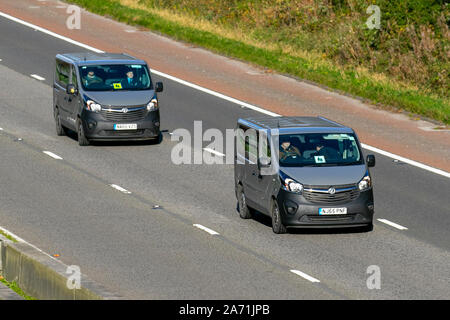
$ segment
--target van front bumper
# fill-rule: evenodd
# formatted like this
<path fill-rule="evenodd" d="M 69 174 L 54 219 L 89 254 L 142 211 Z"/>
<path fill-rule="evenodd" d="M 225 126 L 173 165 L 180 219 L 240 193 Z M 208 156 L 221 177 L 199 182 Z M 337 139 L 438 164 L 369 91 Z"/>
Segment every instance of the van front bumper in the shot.
<path fill-rule="evenodd" d="M 82 112 L 82 123 L 86 137 L 90 140 L 97 141 L 135 140 L 147 140 L 160 138 L 160 121 L 159 112 L 149 112 L 145 118 L 136 121 L 116 122 L 105 120 L 101 114 L 93 112 Z M 114 130 L 114 124 L 124 124 L 123 123 L 138 125 L 136 130 Z"/>
<path fill-rule="evenodd" d="M 326 228 L 359 227 L 371 225 L 373 220 L 374 209 L 373 190 L 371 189 L 360 193 L 358 197 L 352 201 L 343 203 L 329 204 L 313 203 L 305 199 L 303 195 L 281 190 L 278 196 L 278 202 L 282 223 L 289 228 Z M 347 214 L 335 215 L 319 215 L 319 208 L 343 208 L 347 208 Z"/>

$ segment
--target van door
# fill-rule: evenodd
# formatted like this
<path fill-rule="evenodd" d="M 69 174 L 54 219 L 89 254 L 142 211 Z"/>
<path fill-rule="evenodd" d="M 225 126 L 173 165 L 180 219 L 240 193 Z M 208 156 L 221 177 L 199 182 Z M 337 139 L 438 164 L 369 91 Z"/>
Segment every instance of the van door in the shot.
<path fill-rule="evenodd" d="M 68 121 L 68 117 L 70 117 L 70 111 L 68 103 L 68 94 L 66 93 L 67 85 L 69 84 L 70 74 L 70 64 L 60 60 L 56 60 L 55 80 L 53 88 L 56 101 L 56 105 L 58 106 L 60 115 L 61 121 L 64 125 L 72 127 L 72 123 Z"/>
<path fill-rule="evenodd" d="M 270 159 L 270 146 L 267 137 L 263 137 L 265 144 L 261 145 L 261 137 L 258 133 L 255 138 L 253 135 L 246 136 L 245 146 L 247 162 L 245 172 L 245 179 L 244 190 L 247 198 L 255 208 L 265 213 L 268 211 L 267 205 L 268 193 L 272 184 L 273 175 L 266 175 L 262 174 L 261 169 L 258 164 L 258 152 L 259 148 L 264 147 L 264 150 L 267 150 L 267 155 Z"/>
<path fill-rule="evenodd" d="M 74 94 L 67 94 L 66 92 L 67 100 L 66 105 L 68 112 L 68 121 L 72 123 L 73 126 L 75 126 L 76 121 L 78 113 L 78 109 L 80 102 L 79 96 L 80 98 L 80 96 L 78 83 L 76 66 L 74 65 L 70 65 L 70 70 L 71 76 L 69 80 L 69 83 L 74 85 L 75 87 L 76 93 Z"/>

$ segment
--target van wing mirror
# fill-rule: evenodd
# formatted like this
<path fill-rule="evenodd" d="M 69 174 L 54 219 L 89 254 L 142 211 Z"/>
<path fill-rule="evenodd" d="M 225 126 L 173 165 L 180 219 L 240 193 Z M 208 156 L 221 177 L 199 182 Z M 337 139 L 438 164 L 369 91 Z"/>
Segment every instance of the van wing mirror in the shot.
<path fill-rule="evenodd" d="M 368 154 L 366 159 L 367 163 L 367 166 L 370 167 L 374 167 L 376 162 L 375 160 L 375 156 L 371 154 L 369 156 Z"/>
<path fill-rule="evenodd" d="M 161 82 L 156 82 L 155 87 L 155 91 L 158 92 L 162 92 L 163 90 L 163 83 Z"/>
<path fill-rule="evenodd" d="M 69 94 L 74 95 L 78 92 L 77 91 L 76 87 L 72 84 L 68 84 L 66 88 L 66 93 Z"/>

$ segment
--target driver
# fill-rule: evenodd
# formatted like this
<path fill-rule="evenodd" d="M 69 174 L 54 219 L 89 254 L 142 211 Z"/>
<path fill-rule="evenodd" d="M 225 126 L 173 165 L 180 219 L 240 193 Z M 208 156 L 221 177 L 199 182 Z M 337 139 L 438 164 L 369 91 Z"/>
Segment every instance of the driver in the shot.
<path fill-rule="evenodd" d="M 288 157 L 296 157 L 296 156 L 300 157 L 302 155 L 301 154 L 298 148 L 292 145 L 289 139 L 283 139 L 279 142 L 281 142 L 280 147 L 280 152 L 279 150 L 280 156 L 280 160 L 284 160 Z"/>

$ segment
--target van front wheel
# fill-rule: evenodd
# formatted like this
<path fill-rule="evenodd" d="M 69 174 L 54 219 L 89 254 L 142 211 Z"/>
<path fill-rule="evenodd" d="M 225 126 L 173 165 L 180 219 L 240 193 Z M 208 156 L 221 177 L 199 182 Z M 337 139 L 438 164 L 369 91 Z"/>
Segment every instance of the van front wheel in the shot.
<path fill-rule="evenodd" d="M 62 126 L 60 116 L 59 111 L 57 108 L 55 111 L 55 118 L 56 128 L 56 132 L 58 136 L 62 136 L 66 135 L 65 128 Z"/>
<path fill-rule="evenodd" d="M 80 146 L 85 146 L 89 145 L 89 141 L 86 137 L 85 135 L 83 126 L 80 119 L 78 119 L 77 124 L 78 142 Z"/>
<path fill-rule="evenodd" d="M 286 227 L 282 224 L 280 212 L 277 201 L 273 199 L 272 204 L 272 208 L 271 212 L 272 220 L 272 228 L 274 233 L 279 234 L 283 234 L 287 232 Z"/>
<path fill-rule="evenodd" d="M 244 193 L 243 188 L 240 184 L 237 189 L 238 204 L 238 208 L 240 216 L 243 219 L 247 219 L 251 218 L 251 214 L 250 210 L 247 205 L 246 200 L 245 194 Z"/>

